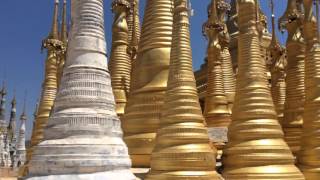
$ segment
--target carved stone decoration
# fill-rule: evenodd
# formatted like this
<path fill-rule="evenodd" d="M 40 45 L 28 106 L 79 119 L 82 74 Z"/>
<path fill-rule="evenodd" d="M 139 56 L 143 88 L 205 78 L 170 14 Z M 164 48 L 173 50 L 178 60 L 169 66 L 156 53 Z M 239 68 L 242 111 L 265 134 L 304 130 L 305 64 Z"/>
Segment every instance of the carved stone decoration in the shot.
<path fill-rule="evenodd" d="M 36 146 L 29 165 L 29 173 L 26 179 L 33 180 L 38 180 L 57 179 L 61 180 L 80 179 L 92 180 L 103 179 L 134 180 L 135 178 L 130 170 L 131 164 L 126 145 L 122 139 L 121 123 L 115 111 L 115 104 L 111 84 L 110 76 L 107 65 L 105 36 L 104 25 L 104 15 L 103 0 L 71 0 L 72 27 L 69 40 L 67 60 L 64 69 L 61 84 L 55 102 L 54 109 L 49 119 L 48 125 L 45 129 L 44 134 L 44 140 Z"/>

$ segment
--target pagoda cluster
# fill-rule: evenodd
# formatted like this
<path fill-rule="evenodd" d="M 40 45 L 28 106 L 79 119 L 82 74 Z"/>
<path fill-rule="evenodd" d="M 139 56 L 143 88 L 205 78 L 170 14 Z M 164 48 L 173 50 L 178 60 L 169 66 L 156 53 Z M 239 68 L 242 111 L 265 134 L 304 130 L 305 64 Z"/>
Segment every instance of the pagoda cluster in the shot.
<path fill-rule="evenodd" d="M 152 180 L 177 180 L 194 179 L 213 180 L 217 179 L 244 180 L 316 180 L 320 179 L 320 70 L 319 1 L 307 0 L 288 0 L 287 8 L 277 23 L 274 11 L 274 1 L 270 0 L 272 32 L 268 31 L 268 18 L 263 13 L 257 0 L 212 0 L 207 8 L 208 19 L 203 25 L 203 34 L 208 41 L 207 46 L 206 62 L 199 71 L 193 73 L 190 25 L 190 18 L 193 14 L 190 0 L 148 0 L 146 4 L 142 26 L 140 29 L 139 0 L 112 0 L 111 7 L 114 17 L 112 24 L 112 40 L 110 58 L 107 63 L 107 55 L 104 22 L 104 0 L 71 0 L 71 25 L 69 33 L 67 29 L 67 1 L 63 0 L 62 22 L 59 31 L 59 0 L 55 0 L 52 28 L 48 36 L 43 42 L 43 47 L 47 49 L 47 55 L 44 80 L 31 138 L 31 144 L 27 151 L 26 164 L 20 168 L 19 176 L 29 180 L 38 180 L 55 179 L 59 180 L 82 179 L 134 180 L 138 176 L 143 179 Z M 284 48 L 276 37 L 276 23 L 281 31 L 288 31 L 288 39 Z M 2 149 L 11 149 L 7 137 L 1 136 L 5 142 Z"/>
<path fill-rule="evenodd" d="M 16 119 L 17 107 L 16 109 L 17 103 L 15 95 L 11 102 L 11 107 L 10 116 L 7 120 L 6 115 L 6 108 L 7 104 L 6 100 L 7 92 L 5 85 L 4 84 L 0 92 L 0 173 L 5 171 L 1 171 L 1 169 L 16 170 L 22 166 L 23 166 L 26 160 L 26 139 L 25 135 L 26 131 L 26 122 L 27 118 L 26 113 L 26 109 L 25 104 L 20 118 L 21 122 L 19 124 Z M 19 125 L 19 127 L 16 126 Z"/>

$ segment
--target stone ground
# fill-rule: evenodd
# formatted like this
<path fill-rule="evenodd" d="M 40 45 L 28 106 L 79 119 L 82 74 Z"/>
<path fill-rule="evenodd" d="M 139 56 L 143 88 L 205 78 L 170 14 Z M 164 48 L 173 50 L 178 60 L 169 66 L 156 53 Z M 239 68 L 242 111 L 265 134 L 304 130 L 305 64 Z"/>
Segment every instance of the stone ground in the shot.
<path fill-rule="evenodd" d="M 0 180 L 17 180 L 16 175 L 17 177 L 17 175 L 16 171 L 14 171 L 10 168 L 0 168 Z"/>

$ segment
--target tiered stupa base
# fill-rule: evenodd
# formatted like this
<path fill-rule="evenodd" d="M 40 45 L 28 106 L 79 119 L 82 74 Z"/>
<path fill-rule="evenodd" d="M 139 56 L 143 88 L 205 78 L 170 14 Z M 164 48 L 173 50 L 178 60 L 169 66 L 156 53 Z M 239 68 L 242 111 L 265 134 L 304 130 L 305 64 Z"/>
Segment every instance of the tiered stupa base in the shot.
<path fill-rule="evenodd" d="M 267 166 L 247 167 L 230 169 L 224 170 L 229 173 L 222 174 L 225 179 L 236 180 L 279 180 L 277 179 L 286 180 L 305 180 L 303 176 L 301 176 L 301 173 L 296 173 L 300 171 L 294 166 L 292 165 L 278 165 L 280 166 L 274 165 Z"/>
<path fill-rule="evenodd" d="M 208 172 L 202 171 L 171 171 L 166 173 L 164 172 L 156 172 L 154 171 L 149 174 L 148 173 L 148 178 L 154 180 L 218 180 L 223 179 L 216 173 L 213 172 L 215 171 L 206 171 Z"/>
<path fill-rule="evenodd" d="M 120 170 L 116 171 L 113 171 L 103 172 L 88 174 L 77 174 L 59 175 L 43 176 L 28 178 L 28 180 L 135 180 L 137 179 L 133 176 L 131 171 L 129 170 Z"/>

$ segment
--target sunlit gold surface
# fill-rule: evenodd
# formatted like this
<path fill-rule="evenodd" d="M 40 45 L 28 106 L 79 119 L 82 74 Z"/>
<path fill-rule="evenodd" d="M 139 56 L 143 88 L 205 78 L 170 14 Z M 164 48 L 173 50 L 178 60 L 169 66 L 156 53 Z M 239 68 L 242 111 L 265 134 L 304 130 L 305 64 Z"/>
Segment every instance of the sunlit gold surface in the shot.
<path fill-rule="evenodd" d="M 174 0 L 174 6 L 173 35 L 171 56 L 169 72 L 168 88 L 165 97 L 165 103 L 163 107 L 159 130 L 157 132 L 156 145 L 151 157 L 151 170 L 146 179 L 149 180 L 189 180 L 194 179 L 213 180 L 218 178 L 215 168 L 215 154 L 210 146 L 207 130 L 204 125 L 204 121 L 198 99 L 194 75 L 192 68 L 192 59 L 190 43 L 189 20 L 189 12 L 187 0 Z"/>
<path fill-rule="evenodd" d="M 300 148 L 300 141 L 302 129 L 304 107 L 305 91 L 304 79 L 305 73 L 304 65 L 305 57 L 305 43 L 302 34 L 301 25 L 302 27 L 302 15 L 300 11 L 301 5 L 302 4 L 295 0 L 288 0 L 288 5 L 287 9 L 285 13 L 280 20 L 281 27 L 285 27 L 288 32 L 288 37 L 286 46 L 287 52 L 287 60 L 288 62 L 286 72 L 286 96 L 284 114 L 284 118 L 282 122 L 282 126 L 285 134 L 285 139 L 294 154 L 296 155 Z"/>
<path fill-rule="evenodd" d="M 230 112 L 228 107 L 228 103 L 224 89 L 224 82 L 222 66 L 222 45 L 220 40 L 219 35 L 224 29 L 223 19 L 224 15 L 220 15 L 223 13 L 217 13 L 217 11 L 223 11 L 223 7 L 224 9 L 224 13 L 228 10 L 227 7 L 228 6 L 224 7 L 221 5 L 227 5 L 224 1 L 221 0 L 217 1 L 212 2 L 211 4 L 208 22 L 204 24 L 204 29 L 209 41 L 208 44 L 208 71 L 207 89 L 206 94 L 204 115 L 206 120 L 207 125 L 210 127 L 227 127 L 230 122 Z M 218 9 L 218 3 L 221 4 L 220 9 Z"/>
<path fill-rule="evenodd" d="M 267 80 L 265 60 L 261 58 L 259 40 L 259 34 L 257 28 L 257 0 L 238 0 L 239 14 L 238 18 L 239 22 L 239 37 L 238 46 L 239 50 L 238 73 L 235 100 L 232 117 L 232 121 L 229 127 L 228 135 L 229 141 L 224 152 L 224 168 L 223 175 L 226 179 L 257 180 L 261 179 L 266 180 L 303 180 L 304 178 L 301 172 L 294 166 L 294 158 L 288 146 L 283 139 L 283 133 L 280 125 L 278 121 Z"/>
<path fill-rule="evenodd" d="M 278 117 L 280 124 L 282 123 L 284 115 L 284 106 L 286 89 L 285 78 L 285 72 L 287 63 L 286 58 L 285 48 L 282 47 L 278 40 L 276 35 L 275 22 L 274 5 L 274 1 L 272 0 L 272 33 L 272 40 L 271 42 L 268 50 L 270 54 L 271 62 L 270 73 L 271 71 L 271 91 L 272 97 Z"/>
<path fill-rule="evenodd" d="M 305 62 L 306 72 L 305 82 L 306 88 L 306 100 L 304 112 L 304 120 L 302 137 L 301 150 L 298 157 L 298 163 L 307 180 L 320 180 L 320 114 L 319 110 L 320 106 L 320 52 L 320 45 L 318 37 L 317 39 L 318 34 L 317 23 L 313 14 L 312 13 L 312 0 L 304 0 L 305 14 L 304 31 L 304 35 L 306 42 L 306 58 Z"/>
<path fill-rule="evenodd" d="M 230 0 L 231 2 L 231 10 L 228 17 L 227 22 L 228 30 L 230 34 L 230 41 L 229 50 L 231 55 L 233 66 L 233 67 L 235 74 L 237 74 L 237 70 L 238 62 L 237 64 L 238 58 L 238 38 L 237 38 L 239 33 L 238 22 L 238 8 L 236 4 L 237 0 Z M 271 40 L 271 35 L 268 31 L 267 26 L 267 22 L 268 24 L 266 17 L 263 12 L 260 8 L 258 8 L 258 12 L 259 18 L 264 22 L 261 22 L 261 25 L 258 31 L 259 31 L 260 37 L 261 38 L 260 43 L 261 57 L 266 60 L 267 60 L 267 50 L 270 44 Z M 268 79 L 269 77 L 269 72 L 267 72 L 268 74 Z M 266 0 L 260 0 L 263 1 L 268 1 Z"/>
<path fill-rule="evenodd" d="M 124 139 L 128 146 L 130 155 L 133 162 L 133 167 L 150 167 L 150 156 L 153 149 L 156 132 L 159 126 L 160 111 L 163 104 L 165 91 L 167 86 L 168 72 L 169 65 L 172 35 L 172 11 L 173 5 L 171 0 L 153 0 L 147 2 L 142 30 L 141 39 L 139 43 L 138 55 L 134 67 L 131 78 L 133 81 L 124 115 L 122 119 L 122 125 L 124 132 Z"/>
<path fill-rule="evenodd" d="M 59 40 L 58 29 L 58 3 L 56 0 L 53 19 L 53 23 L 51 32 L 47 38 L 43 42 L 43 47 L 47 49 L 47 59 L 45 65 L 45 77 L 42 86 L 42 91 L 39 106 L 36 117 L 34 126 L 32 132 L 31 140 L 31 144 L 27 151 L 27 164 L 30 159 L 32 155 L 35 144 L 36 146 L 43 138 L 43 132 L 44 128 L 47 124 L 50 113 L 56 96 L 57 90 L 57 74 L 58 70 L 57 63 L 59 58 L 59 54 L 63 43 Z M 27 173 L 27 169 L 25 169 L 24 173 Z"/>
<path fill-rule="evenodd" d="M 131 62 L 128 51 L 128 27 L 126 19 L 128 12 L 130 8 L 130 3 L 125 0 L 114 0 L 112 6 L 114 14 L 114 18 L 112 31 L 113 31 L 111 56 L 109 66 L 113 91 L 115 97 L 116 105 L 116 113 L 121 117 L 124 113 L 125 106 L 127 102 L 127 96 L 129 92 L 130 88 L 131 64 Z"/>

